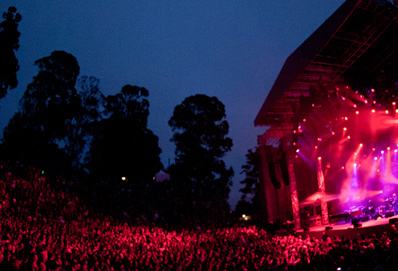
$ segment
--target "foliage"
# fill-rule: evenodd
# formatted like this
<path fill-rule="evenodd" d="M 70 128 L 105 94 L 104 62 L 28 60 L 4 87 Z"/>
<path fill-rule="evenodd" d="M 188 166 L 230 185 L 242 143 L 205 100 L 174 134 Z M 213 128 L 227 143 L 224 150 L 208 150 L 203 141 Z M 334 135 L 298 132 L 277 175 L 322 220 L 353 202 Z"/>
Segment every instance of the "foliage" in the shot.
<path fill-rule="evenodd" d="M 90 151 L 90 159 L 89 168 L 92 173 L 105 177 L 114 178 L 127 177 L 128 180 L 150 180 L 162 167 L 159 155 L 162 151 L 158 146 L 158 137 L 154 135 L 152 131 L 147 128 L 147 120 L 149 113 L 149 101 L 145 98 L 149 95 L 147 89 L 135 86 L 125 85 L 119 94 L 106 96 L 104 106 L 104 118 L 96 124 L 95 130 L 95 134 Z"/>
<path fill-rule="evenodd" d="M 260 207 L 259 182 L 259 160 L 260 158 L 258 152 L 251 149 L 249 149 L 246 155 L 246 164 L 242 166 L 242 171 L 245 175 L 245 177 L 240 183 L 245 186 L 239 190 L 242 194 L 241 199 L 238 203 L 236 207 L 236 212 L 240 214 L 256 214 Z"/>
<path fill-rule="evenodd" d="M 227 136 L 229 128 L 229 124 L 225 119 L 225 106 L 215 97 L 210 97 L 198 94 L 187 98 L 179 105 L 175 107 L 173 115 L 169 121 L 169 124 L 174 132 L 172 140 L 176 145 L 176 155 L 175 164 L 169 168 L 173 182 L 176 182 L 176 201 L 180 202 L 183 211 L 194 217 L 205 217 L 212 219 L 228 212 L 229 208 L 227 201 L 230 192 L 231 178 L 233 174 L 232 168 L 227 169 L 225 163 L 221 158 L 232 148 L 232 140 Z"/>
<path fill-rule="evenodd" d="M 79 67 L 75 58 L 71 55 L 62 51 L 55 51 L 49 56 L 38 60 L 34 63 L 39 67 L 39 73 L 28 86 L 23 96 L 20 101 L 21 106 L 20 111 L 15 114 L 4 131 L 3 147 L 14 156 L 20 157 L 26 161 L 32 161 L 37 165 L 44 166 L 49 164 L 53 165 L 57 164 L 66 166 L 70 164 L 70 158 L 59 147 L 59 143 L 67 137 L 68 129 L 68 124 L 81 109 L 80 99 L 74 87 L 79 71 Z"/>
<path fill-rule="evenodd" d="M 87 162 L 86 151 L 93 138 L 95 130 L 95 124 L 102 119 L 101 111 L 104 98 L 99 88 L 99 78 L 84 76 L 77 81 L 77 92 L 80 98 L 81 106 L 77 108 L 80 110 L 75 112 L 73 118 L 67 120 L 67 134 L 65 140 L 65 149 L 67 153 L 72 160 L 75 167 L 82 167 L 82 163 Z"/>
<path fill-rule="evenodd" d="M 14 7 L 9 7 L 7 12 L 3 12 L 3 17 L 4 21 L 0 23 L 0 98 L 2 98 L 7 94 L 7 90 L 16 88 L 18 84 L 17 77 L 17 73 L 19 69 L 18 61 L 15 55 L 15 51 L 19 49 L 19 38 L 20 34 L 18 30 L 18 25 L 22 18 L 20 14 L 15 12 L 18 10 Z"/>

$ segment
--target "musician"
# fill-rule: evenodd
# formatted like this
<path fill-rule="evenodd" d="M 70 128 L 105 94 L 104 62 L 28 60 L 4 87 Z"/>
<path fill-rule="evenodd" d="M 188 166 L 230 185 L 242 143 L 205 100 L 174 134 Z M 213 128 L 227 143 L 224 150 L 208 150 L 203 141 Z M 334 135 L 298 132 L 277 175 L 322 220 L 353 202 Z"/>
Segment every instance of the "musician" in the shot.
<path fill-rule="evenodd" d="M 373 202 L 369 199 L 367 207 L 368 207 L 368 213 L 371 217 L 372 216 L 375 214 L 375 210 Z"/>

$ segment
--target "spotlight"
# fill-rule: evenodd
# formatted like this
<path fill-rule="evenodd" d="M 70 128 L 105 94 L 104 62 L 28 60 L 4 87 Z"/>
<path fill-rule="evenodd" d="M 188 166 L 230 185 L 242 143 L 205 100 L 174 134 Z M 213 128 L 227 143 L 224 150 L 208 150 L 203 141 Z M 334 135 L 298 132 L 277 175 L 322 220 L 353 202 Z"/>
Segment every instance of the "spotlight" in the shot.
<path fill-rule="evenodd" d="M 381 154 L 384 154 L 384 150 L 383 151 L 382 149 Z"/>
<path fill-rule="evenodd" d="M 390 151 L 390 147 L 387 147 L 387 150 Z"/>
<path fill-rule="evenodd" d="M 345 127 L 342 129 L 345 131 L 347 131 L 347 128 Z"/>
<path fill-rule="evenodd" d="M 389 111 L 387 110 L 384 112 L 387 114 L 389 114 Z"/>
<path fill-rule="evenodd" d="M 319 156 L 318 159 L 319 161 L 323 158 Z"/>
<path fill-rule="evenodd" d="M 375 113 L 375 109 L 372 109 L 372 113 Z"/>
<path fill-rule="evenodd" d="M 298 149 L 295 151 L 298 153 L 301 151 Z"/>
<path fill-rule="evenodd" d="M 359 111 L 356 111 L 357 116 L 359 113 Z"/>
<path fill-rule="evenodd" d="M 393 104 L 395 107 L 396 103 L 397 102 L 392 102 L 392 106 Z"/>

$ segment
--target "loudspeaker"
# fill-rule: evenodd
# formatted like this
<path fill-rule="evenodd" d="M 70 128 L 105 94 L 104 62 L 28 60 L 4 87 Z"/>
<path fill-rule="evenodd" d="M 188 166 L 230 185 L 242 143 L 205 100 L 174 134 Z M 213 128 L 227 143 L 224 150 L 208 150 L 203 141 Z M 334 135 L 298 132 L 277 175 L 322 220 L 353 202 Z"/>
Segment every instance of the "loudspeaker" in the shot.
<path fill-rule="evenodd" d="M 389 211 L 387 212 L 386 212 L 385 216 L 386 218 L 394 216 L 394 212 L 393 211 Z"/>
<path fill-rule="evenodd" d="M 330 230 L 334 228 L 330 226 L 326 226 L 325 229 L 326 230 Z"/>
<path fill-rule="evenodd" d="M 394 223 L 398 222 L 398 218 L 392 218 L 390 219 L 389 220 L 389 224 L 396 224 Z"/>

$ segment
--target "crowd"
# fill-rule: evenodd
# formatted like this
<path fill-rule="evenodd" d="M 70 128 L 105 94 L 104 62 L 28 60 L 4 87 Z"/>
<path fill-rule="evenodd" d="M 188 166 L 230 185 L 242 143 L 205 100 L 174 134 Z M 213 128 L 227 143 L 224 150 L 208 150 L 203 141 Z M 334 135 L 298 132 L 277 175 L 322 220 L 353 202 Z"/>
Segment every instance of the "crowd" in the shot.
<path fill-rule="evenodd" d="M 66 181 L 59 178 L 50 178 L 41 171 L 31 167 L 16 170 L 0 164 L 0 239 L 0 270 L 340 270 L 395 270 L 398 265 L 398 232 L 393 224 L 389 232 L 379 236 L 359 236 L 355 238 L 331 238 L 326 236 L 320 239 L 304 237 L 294 234 L 282 236 L 276 235 L 254 226 L 239 226 L 224 228 L 169 229 L 152 225 L 141 225 L 125 222 L 108 215 L 102 215 L 91 210 L 69 189 Z"/>

